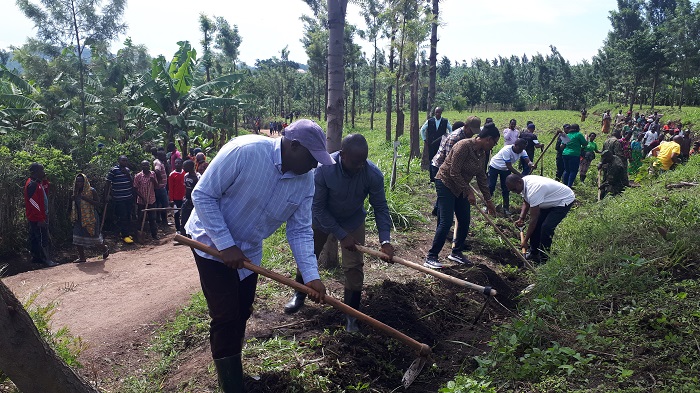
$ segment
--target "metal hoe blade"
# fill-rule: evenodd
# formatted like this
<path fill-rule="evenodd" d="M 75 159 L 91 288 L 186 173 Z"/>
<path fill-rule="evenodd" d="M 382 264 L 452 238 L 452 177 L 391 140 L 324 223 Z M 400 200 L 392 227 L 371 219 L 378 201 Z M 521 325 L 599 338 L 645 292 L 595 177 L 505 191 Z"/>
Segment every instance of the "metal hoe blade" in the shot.
<path fill-rule="evenodd" d="M 420 373 L 424 367 L 428 357 L 420 356 L 414 360 L 408 369 L 403 376 L 402 381 L 404 388 L 408 388 L 413 382 Z"/>

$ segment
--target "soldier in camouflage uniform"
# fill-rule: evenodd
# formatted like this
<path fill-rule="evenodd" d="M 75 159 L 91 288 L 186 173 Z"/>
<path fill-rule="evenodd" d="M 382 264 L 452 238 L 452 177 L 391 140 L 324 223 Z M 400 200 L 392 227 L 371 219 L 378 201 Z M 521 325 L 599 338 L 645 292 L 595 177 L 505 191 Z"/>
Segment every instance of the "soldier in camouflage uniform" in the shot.
<path fill-rule="evenodd" d="M 604 150 L 601 155 L 601 161 L 598 165 L 598 169 L 603 170 L 604 176 L 603 175 L 604 182 L 600 185 L 601 191 L 601 199 L 602 199 L 609 194 L 613 196 L 621 194 L 626 185 L 627 173 L 626 168 L 620 157 L 616 155 L 610 150 Z"/>

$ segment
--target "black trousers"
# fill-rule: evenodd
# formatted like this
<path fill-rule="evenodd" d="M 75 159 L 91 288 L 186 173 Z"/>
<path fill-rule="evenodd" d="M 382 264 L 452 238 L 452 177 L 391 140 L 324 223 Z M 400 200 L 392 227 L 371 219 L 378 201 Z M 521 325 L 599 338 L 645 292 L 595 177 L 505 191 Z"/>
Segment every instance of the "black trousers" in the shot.
<path fill-rule="evenodd" d="M 537 255 L 541 252 L 548 252 L 551 247 L 554 232 L 559 223 L 565 218 L 569 211 L 572 204 L 545 209 L 541 209 L 537 223 L 533 234 L 530 239 L 530 251 L 532 255 Z"/>
<path fill-rule="evenodd" d="M 185 229 L 184 228 L 184 227 L 188 220 L 194 207 L 192 201 L 190 200 L 185 200 L 183 203 L 181 217 L 181 228 Z"/>
<path fill-rule="evenodd" d="M 42 227 L 36 222 L 29 221 L 29 236 L 30 250 L 32 257 L 32 262 L 37 263 L 44 263 L 49 261 L 49 234 L 47 226 Z"/>
<path fill-rule="evenodd" d="M 149 224 L 150 232 L 152 237 L 156 237 L 157 235 L 156 212 L 152 211 L 147 212 L 146 220 Z M 148 208 L 151 209 L 156 207 L 156 203 L 147 205 L 138 204 L 138 221 L 140 224 L 143 220 L 144 208 Z"/>
<path fill-rule="evenodd" d="M 132 198 L 129 198 L 125 200 L 114 200 L 114 210 L 116 218 L 118 228 L 122 237 L 130 236 L 131 230 L 131 216 L 132 212 L 133 204 Z"/>
<path fill-rule="evenodd" d="M 176 228 L 176 231 L 181 231 L 184 224 L 185 223 L 181 223 L 181 211 L 183 204 L 183 200 L 174 200 L 173 202 L 175 206 L 176 207 L 180 209 L 181 210 L 175 210 L 174 216 L 174 220 Z"/>
<path fill-rule="evenodd" d="M 258 275 L 254 273 L 240 281 L 237 269 L 232 269 L 220 262 L 202 257 L 193 252 L 199 274 L 201 286 L 206 299 L 211 319 L 210 328 L 210 338 L 211 350 L 213 359 L 219 359 L 240 354 L 241 353 L 247 320 L 252 314 L 252 306 L 255 295 Z"/>

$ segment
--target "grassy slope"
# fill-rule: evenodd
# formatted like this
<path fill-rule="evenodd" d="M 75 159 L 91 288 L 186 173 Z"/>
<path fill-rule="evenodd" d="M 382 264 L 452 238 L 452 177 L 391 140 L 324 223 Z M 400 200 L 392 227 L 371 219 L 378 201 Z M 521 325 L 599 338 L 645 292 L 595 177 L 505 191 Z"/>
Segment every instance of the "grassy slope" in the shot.
<path fill-rule="evenodd" d="M 471 377 L 487 379 L 509 391 L 569 392 L 574 391 L 613 391 L 636 392 L 659 391 L 699 391 L 700 385 L 698 378 L 700 314 L 700 258 L 697 253 L 700 243 L 697 234 L 700 229 L 700 190 L 693 188 L 669 190 L 664 186 L 677 181 L 700 181 L 700 158 L 694 157 L 689 164 L 635 189 L 628 189 L 622 197 L 605 199 L 601 204 L 585 203 L 574 210 L 558 229 L 554 246 L 554 258 L 537 270 L 534 280 L 537 286 L 521 303 L 520 318 L 498 329 L 491 344 L 493 352 L 480 360 L 482 367 Z"/>
<path fill-rule="evenodd" d="M 477 390 L 489 390 L 474 380 L 492 381 L 507 390 L 567 391 L 586 387 L 597 390 L 633 389 L 637 386 L 650 387 L 654 378 L 660 381 L 656 387 L 679 386 L 698 372 L 692 368 L 698 359 L 692 330 L 698 326 L 698 287 L 693 281 L 682 282 L 680 276 L 693 274 L 677 268 L 692 261 L 686 245 L 697 248 L 697 240 L 686 236 L 698 228 L 698 190 L 665 191 L 662 184 L 627 191 L 623 199 L 612 199 L 593 205 L 596 192 L 592 182 L 576 189 L 578 199 L 583 202 L 559 228 L 555 245 L 558 254 L 535 274 L 536 290 L 526 297 L 520 319 L 494 333 L 494 356 L 482 358 L 482 373 L 459 378 L 455 390 L 468 385 Z M 206 339 L 206 305 L 198 298 L 177 320 L 163 331 L 153 348 L 164 355 L 164 362 L 140 377 L 131 378 L 122 391 L 153 391 L 183 347 Z M 432 192 L 419 168 L 419 160 L 414 158 L 408 166 L 408 134 L 401 138 L 398 182 L 396 191 L 387 195 L 394 209 L 393 217 L 400 231 L 411 231 L 410 226 L 428 215 Z M 529 119 L 536 123 L 543 143 L 547 144 L 561 124 L 579 122 L 579 113 L 570 111 L 476 113 L 482 118 L 494 117 L 499 128 L 504 128 L 510 118 L 516 118 L 521 126 Z M 343 132 L 362 132 L 370 141 L 370 158 L 390 177 L 392 145 L 384 141 L 384 116 L 375 118 L 375 131 L 370 131 L 367 115 L 359 118 L 356 129 Z M 279 231 L 265 242 L 266 266 L 291 275 L 293 268 L 283 232 Z M 249 343 L 247 347 L 252 354 L 272 345 L 276 354 L 298 346 L 294 341 L 274 342 Z M 276 292 L 287 290 L 262 277 L 258 287 L 258 301 L 263 303 Z M 664 181 L 697 178 L 698 165 L 669 174 Z M 656 369 L 657 347 L 681 355 L 673 361 L 661 362 L 663 369 Z M 306 386 L 327 384 L 310 370 L 296 379 Z M 553 147 L 544 160 L 544 175 L 554 177 L 554 154 Z M 600 130 L 596 118 L 581 124 L 584 133 Z M 476 236 L 486 244 L 494 241 L 481 233 L 485 226 L 475 221 Z M 661 241 L 655 229 L 658 224 L 669 230 L 668 241 Z M 469 114 L 448 112 L 444 115 L 452 121 L 465 119 Z M 643 329 L 646 322 L 652 334 L 640 335 L 635 329 Z M 677 223 L 679 215 L 688 220 L 682 225 Z M 677 368 L 683 370 L 680 376 L 674 376 Z M 284 363 L 284 355 L 279 355 L 277 361 Z M 519 201 L 516 196 L 511 204 L 515 207 Z M 696 108 L 687 113 L 700 114 Z"/>

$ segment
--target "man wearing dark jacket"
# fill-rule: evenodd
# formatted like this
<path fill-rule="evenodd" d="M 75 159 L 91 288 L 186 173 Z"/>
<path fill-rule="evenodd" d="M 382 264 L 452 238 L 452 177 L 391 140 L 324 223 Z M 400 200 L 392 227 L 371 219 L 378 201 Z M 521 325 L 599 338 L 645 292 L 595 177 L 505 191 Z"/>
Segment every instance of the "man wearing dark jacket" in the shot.
<path fill-rule="evenodd" d="M 436 107 L 434 113 L 435 113 L 434 117 L 427 120 L 423 125 L 420 130 L 421 139 L 424 141 L 424 152 L 423 154 L 424 160 L 430 171 L 430 181 L 434 183 L 434 178 L 438 170 L 430 165 L 430 161 L 438 152 L 443 136 L 453 131 L 448 119 L 442 117 L 443 108 L 439 107 Z"/>
<path fill-rule="evenodd" d="M 368 160 L 368 143 L 362 134 L 351 134 L 342 139 L 341 150 L 331 155 L 336 163 L 332 165 L 325 165 L 315 169 L 315 189 L 312 207 L 314 242 L 314 251 L 317 259 L 329 235 L 333 234 L 340 241 L 342 248 L 342 266 L 345 277 L 344 303 L 359 310 L 364 277 L 363 268 L 363 255 L 355 246 L 365 242 L 365 218 L 364 201 L 369 197 L 370 204 L 373 208 L 382 252 L 393 258 L 394 249 L 390 242 L 390 232 L 392 224 L 385 195 L 383 174 L 375 164 Z M 303 305 L 306 294 L 297 291 L 285 308 L 286 314 L 295 312 Z M 350 332 L 359 331 L 355 317 L 346 316 L 346 330 Z M 301 282 L 303 276 L 297 271 L 296 281 Z"/>

